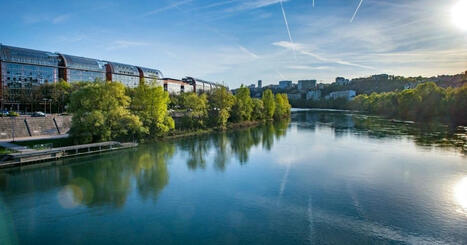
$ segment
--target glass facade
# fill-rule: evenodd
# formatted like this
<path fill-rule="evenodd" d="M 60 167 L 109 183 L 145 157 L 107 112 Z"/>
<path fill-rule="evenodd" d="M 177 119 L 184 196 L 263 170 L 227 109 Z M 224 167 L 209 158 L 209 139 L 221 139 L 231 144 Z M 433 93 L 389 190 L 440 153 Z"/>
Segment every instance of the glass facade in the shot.
<path fill-rule="evenodd" d="M 57 82 L 58 78 L 58 68 L 54 67 L 48 67 L 32 65 L 21 64 L 2 62 L 2 80 L 3 86 L 6 86 L 10 88 L 31 88 L 32 86 L 39 85 L 46 83 L 50 83 Z"/>
<path fill-rule="evenodd" d="M 138 76 L 133 76 L 118 74 L 112 74 L 112 81 L 115 82 L 120 82 L 124 84 L 124 85 L 128 87 L 133 88 L 138 86 L 140 82 L 140 77 Z"/>
<path fill-rule="evenodd" d="M 57 67 L 59 62 L 59 56 L 53 53 L 35 50 L 20 48 L 1 45 L 0 48 L 1 50 L 0 55 L 2 60 L 6 62 L 17 63 L 22 63 L 34 65 L 48 66 L 52 66 Z"/>
<path fill-rule="evenodd" d="M 99 60 L 81 57 L 68 55 L 62 55 L 64 61 L 63 65 L 67 64 L 66 65 L 66 73 L 67 71 L 66 77 L 69 82 L 84 81 L 88 81 L 105 80 L 105 62 L 99 61 Z"/>
<path fill-rule="evenodd" d="M 108 64 L 113 68 L 111 69 L 112 75 L 112 81 L 117 81 L 122 83 L 126 86 L 133 88 L 138 86 L 140 82 L 140 74 L 137 67 L 135 66 L 124 64 L 112 62 L 108 62 Z"/>
<path fill-rule="evenodd" d="M 162 86 L 162 81 L 158 80 L 160 79 L 164 76 L 162 74 L 159 70 L 148 68 L 142 67 L 138 67 L 142 70 L 141 71 L 143 74 L 144 79 L 147 84 L 156 84 Z"/>

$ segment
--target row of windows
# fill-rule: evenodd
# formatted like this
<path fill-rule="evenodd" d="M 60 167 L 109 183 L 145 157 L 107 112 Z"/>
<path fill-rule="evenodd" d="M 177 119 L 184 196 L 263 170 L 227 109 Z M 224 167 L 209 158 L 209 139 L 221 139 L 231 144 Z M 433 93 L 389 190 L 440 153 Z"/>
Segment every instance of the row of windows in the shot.
<path fill-rule="evenodd" d="M 101 72 L 97 72 L 87 71 L 76 70 L 68 69 L 68 80 L 69 82 L 86 81 L 93 81 L 100 80 L 104 81 L 105 79 L 105 73 Z"/>
<path fill-rule="evenodd" d="M 117 74 L 112 74 L 112 81 L 118 81 L 122 83 L 126 86 L 132 88 L 136 87 L 138 86 L 140 82 L 140 78 L 135 76 L 129 76 Z"/>
<path fill-rule="evenodd" d="M 27 65 L 8 63 L 2 63 L 2 74 L 3 84 L 9 87 L 16 88 L 27 88 L 36 85 L 40 85 L 40 84 L 58 82 L 58 69 L 51 67 L 44 67 L 31 65 Z"/>

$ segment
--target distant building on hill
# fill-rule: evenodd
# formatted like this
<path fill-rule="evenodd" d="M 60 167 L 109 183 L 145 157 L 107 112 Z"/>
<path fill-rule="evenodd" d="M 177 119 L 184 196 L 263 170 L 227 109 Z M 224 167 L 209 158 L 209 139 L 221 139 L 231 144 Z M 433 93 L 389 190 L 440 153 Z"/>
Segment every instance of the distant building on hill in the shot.
<path fill-rule="evenodd" d="M 341 86 L 348 85 L 350 83 L 349 79 L 347 79 L 343 77 L 336 77 L 335 82 L 336 84 Z"/>
<path fill-rule="evenodd" d="M 378 74 L 376 75 L 372 75 L 371 78 L 375 80 L 389 80 L 394 77 L 387 74 Z"/>
<path fill-rule="evenodd" d="M 310 90 L 306 95 L 306 100 L 311 100 L 316 101 L 321 99 L 321 91 L 319 90 Z"/>
<path fill-rule="evenodd" d="M 353 99 L 356 95 L 356 91 L 352 90 L 346 90 L 344 91 L 338 91 L 332 92 L 325 98 L 328 99 L 335 99 L 344 98 L 348 100 L 349 100 Z"/>
<path fill-rule="evenodd" d="M 283 80 L 285 81 L 279 81 L 279 88 L 282 89 L 287 89 L 292 87 L 292 81 L 288 80 Z"/>
<path fill-rule="evenodd" d="M 247 87 L 250 89 L 255 89 L 256 87 L 256 85 L 254 84 L 252 84 Z"/>
<path fill-rule="evenodd" d="M 299 80 L 298 83 L 298 90 L 304 91 L 308 91 L 308 90 L 316 88 L 316 80 Z"/>
<path fill-rule="evenodd" d="M 257 86 L 260 90 L 262 87 L 262 80 L 258 80 L 257 85 Z"/>

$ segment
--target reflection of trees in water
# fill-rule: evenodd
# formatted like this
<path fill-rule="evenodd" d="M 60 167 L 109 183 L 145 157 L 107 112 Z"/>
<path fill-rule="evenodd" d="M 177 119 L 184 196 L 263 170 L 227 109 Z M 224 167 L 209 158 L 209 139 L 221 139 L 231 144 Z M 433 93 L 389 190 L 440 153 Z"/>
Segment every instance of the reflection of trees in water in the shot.
<path fill-rule="evenodd" d="M 73 207 L 77 205 L 96 206 L 108 205 L 119 208 L 124 205 L 132 188 L 132 183 L 136 183 L 136 189 L 143 199 L 149 198 L 156 200 L 169 181 L 169 175 L 166 162 L 175 154 L 176 147 L 187 154 L 187 167 L 191 169 L 206 168 L 209 151 L 214 150 L 213 166 L 216 170 L 224 171 L 231 158 L 236 157 L 241 164 L 248 161 L 250 151 L 253 146 L 262 145 L 265 149 L 270 150 L 275 140 L 285 135 L 289 121 L 277 123 L 268 123 L 257 127 L 186 138 L 173 142 L 160 142 L 156 144 L 142 145 L 135 149 L 121 151 L 72 159 L 66 159 L 62 161 L 60 166 L 34 168 L 26 170 L 10 170 L 0 172 L 0 190 L 3 194 L 10 195 L 25 194 L 57 190 L 57 198 L 61 205 L 67 202 L 61 199 L 72 198 L 71 205 L 65 207 Z"/>
<path fill-rule="evenodd" d="M 151 197 L 156 200 L 160 192 L 168 183 L 168 172 L 166 162 L 175 152 L 174 144 L 164 142 L 156 145 L 142 146 L 135 150 L 115 152 L 109 154 L 89 156 L 73 160 L 69 159 L 64 161 L 64 165 L 55 167 L 39 168 L 22 171 L 16 170 L 8 172 L 0 172 L 0 176 L 5 180 L 0 185 L 0 191 L 13 194 L 30 193 L 40 191 L 49 191 L 58 187 L 72 195 L 73 202 L 88 206 L 110 205 L 116 207 L 121 207 L 125 204 L 127 197 L 131 190 L 132 177 L 136 179 L 137 188 L 142 198 Z M 78 161 L 83 164 L 69 164 Z"/>
<path fill-rule="evenodd" d="M 206 162 L 209 149 L 215 149 L 215 154 L 213 160 L 213 166 L 216 170 L 223 171 L 231 158 L 234 157 L 242 164 L 247 162 L 249 158 L 249 152 L 253 146 L 262 145 L 264 149 L 270 150 L 274 142 L 274 138 L 278 139 L 285 135 L 289 123 L 288 119 L 277 123 L 267 123 L 257 127 L 233 130 L 234 131 L 223 132 L 202 136 L 198 136 L 179 140 L 177 144 L 180 149 L 188 154 L 187 163 L 187 167 L 190 169 L 206 168 Z"/>
<path fill-rule="evenodd" d="M 294 119 L 299 123 L 298 129 L 307 129 L 316 125 L 328 127 L 333 129 L 337 138 L 346 134 L 351 134 L 374 138 L 395 138 L 410 137 L 418 146 L 431 146 L 456 148 L 465 152 L 467 150 L 462 146 L 466 144 L 465 132 L 460 132 L 438 123 L 424 124 L 412 124 L 399 122 L 395 122 L 379 117 L 356 114 L 351 114 L 340 112 L 320 112 L 315 111 L 311 112 L 303 112 L 295 113 L 300 115 L 294 115 Z"/>
<path fill-rule="evenodd" d="M 141 153 L 137 153 L 137 161 L 134 169 L 134 173 L 136 177 L 138 191 L 143 198 L 152 197 L 155 201 L 159 194 L 168 183 L 169 177 L 167 166 L 167 160 L 173 156 L 175 149 L 173 143 L 168 142 L 164 142 L 159 144 L 148 146 L 137 150 Z"/>
<path fill-rule="evenodd" d="M 187 152 L 188 156 L 187 163 L 187 167 L 190 169 L 197 169 L 199 168 L 204 169 L 206 166 L 206 159 L 208 151 L 210 146 L 209 138 L 206 134 L 194 137 L 189 137 L 178 141 L 178 147 L 183 151 Z"/>

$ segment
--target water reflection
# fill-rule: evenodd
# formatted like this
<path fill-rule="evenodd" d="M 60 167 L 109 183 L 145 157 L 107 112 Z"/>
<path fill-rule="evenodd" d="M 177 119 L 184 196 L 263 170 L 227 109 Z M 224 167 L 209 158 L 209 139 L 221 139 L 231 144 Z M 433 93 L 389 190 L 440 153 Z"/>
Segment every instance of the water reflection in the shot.
<path fill-rule="evenodd" d="M 391 138 L 396 139 L 409 138 L 418 146 L 426 148 L 433 147 L 449 149 L 455 150 L 460 152 L 467 153 L 467 134 L 464 128 L 450 128 L 445 125 L 437 123 L 423 124 L 415 124 L 389 120 L 378 117 L 358 114 L 352 114 L 340 112 L 301 111 L 293 114 L 293 119 L 297 124 L 298 129 L 314 130 L 318 127 L 333 128 L 335 137 L 341 137 L 349 134 L 378 139 Z"/>
<path fill-rule="evenodd" d="M 193 170 L 206 168 L 209 155 L 214 150 L 213 168 L 219 171 L 225 171 L 227 165 L 234 156 L 242 165 L 248 161 L 250 148 L 262 144 L 267 150 L 271 149 L 274 141 L 285 135 L 290 121 L 284 121 L 279 123 L 269 123 L 259 127 L 242 129 L 232 131 L 186 138 L 175 141 L 167 141 L 141 146 L 133 150 L 118 152 L 96 156 L 90 156 L 77 159 L 69 159 L 59 162 L 60 166 L 56 167 L 36 168 L 20 170 L 8 170 L 0 172 L 0 191 L 9 194 L 31 194 L 37 192 L 47 192 L 56 188 L 61 187 L 56 195 L 59 204 L 64 208 L 74 208 L 82 205 L 90 207 L 108 205 L 117 208 L 123 207 L 132 189 L 133 179 L 139 196 L 144 200 L 149 199 L 156 200 L 161 192 L 169 182 L 168 160 L 172 158 L 177 151 L 186 155 L 186 168 Z"/>
<path fill-rule="evenodd" d="M 455 185 L 454 190 L 454 197 L 457 203 L 459 204 L 461 208 L 459 211 L 464 213 L 467 214 L 467 176 L 463 178 Z"/>

